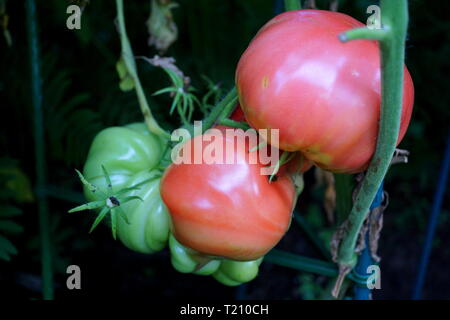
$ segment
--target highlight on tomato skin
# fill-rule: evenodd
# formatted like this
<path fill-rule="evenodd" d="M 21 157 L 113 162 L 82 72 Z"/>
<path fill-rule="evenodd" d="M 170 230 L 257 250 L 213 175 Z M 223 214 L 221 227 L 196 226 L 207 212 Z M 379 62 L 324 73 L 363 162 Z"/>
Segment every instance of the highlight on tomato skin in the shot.
<path fill-rule="evenodd" d="M 365 25 L 350 16 L 336 12 L 317 10 L 299 10 L 286 12 L 277 16 L 262 27 L 241 57 L 236 70 L 236 84 L 238 91 L 240 104 L 248 122 L 254 129 L 275 128 L 280 129 L 280 148 L 287 151 L 300 151 L 308 159 L 323 169 L 339 173 L 357 173 L 366 169 L 375 150 L 380 114 L 381 92 L 381 79 L 379 46 L 376 41 L 358 40 L 343 43 L 339 41 L 338 35 L 348 30 Z M 414 98 L 414 86 L 410 75 L 405 65 L 404 70 L 403 103 L 401 121 L 398 143 L 403 139 L 410 121 Z"/>
<path fill-rule="evenodd" d="M 231 152 L 235 161 L 231 164 L 208 164 L 204 162 L 197 164 L 191 163 L 171 164 L 164 173 L 160 187 L 161 196 L 169 211 L 172 223 L 172 231 L 176 239 L 185 246 L 204 254 L 242 261 L 254 260 L 263 256 L 278 243 L 288 229 L 295 200 L 295 187 L 289 175 L 279 176 L 275 182 L 269 183 L 269 176 L 261 174 L 261 169 L 264 165 L 258 162 L 250 163 L 248 156 L 249 144 L 239 149 L 237 144 L 230 146 L 231 137 L 224 135 L 218 139 L 212 139 L 205 134 L 189 140 L 183 147 L 183 153 L 190 148 L 196 152 L 193 147 L 199 142 L 203 147 L 222 146 L 225 152 Z M 237 135 L 244 135 L 243 130 L 236 130 Z M 225 127 L 218 130 L 225 131 Z"/>

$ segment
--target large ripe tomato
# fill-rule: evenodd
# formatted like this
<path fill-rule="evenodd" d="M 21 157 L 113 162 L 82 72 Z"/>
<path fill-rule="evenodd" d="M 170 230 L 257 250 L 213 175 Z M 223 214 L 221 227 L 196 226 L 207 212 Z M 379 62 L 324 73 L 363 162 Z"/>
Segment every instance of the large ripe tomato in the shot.
<path fill-rule="evenodd" d="M 267 23 L 257 34 L 241 57 L 236 72 L 236 80 L 241 106 L 250 125 L 257 129 L 265 128 L 280 129 L 280 148 L 289 151 L 300 151 L 309 159 L 321 167 L 330 171 L 352 173 L 365 170 L 375 150 L 380 112 L 380 60 L 379 47 L 377 41 L 359 40 L 342 43 L 338 38 L 339 34 L 350 29 L 365 26 L 351 17 L 341 13 L 317 10 L 298 10 L 280 14 Z M 410 120 L 414 97 L 413 83 L 406 66 L 404 70 L 403 103 L 400 132 L 398 142 L 403 138 Z"/>
<path fill-rule="evenodd" d="M 139 189 L 129 191 L 125 196 L 138 196 L 144 201 L 134 200 L 121 205 L 128 218 L 128 223 L 119 215 L 117 222 L 117 234 L 120 240 L 130 249 L 144 253 L 150 253 L 163 249 L 168 240 L 170 224 L 168 212 L 160 197 L 159 188 L 160 178 L 154 178 L 159 173 L 154 169 L 158 165 L 163 152 L 164 143 L 161 139 L 149 132 L 143 123 L 136 123 L 121 127 L 110 127 L 99 132 L 93 141 L 84 167 L 83 174 L 88 181 L 103 190 L 107 188 L 107 183 L 102 170 L 102 165 L 105 167 L 111 179 L 113 191 L 117 192 L 122 189 L 131 187 L 146 181 Z M 85 186 L 84 190 L 86 198 L 90 201 L 98 200 L 95 195 Z"/>
<path fill-rule="evenodd" d="M 208 132 L 203 135 L 197 136 L 185 143 L 181 150 L 187 154 L 191 151 L 193 161 L 196 152 L 200 163 L 173 163 L 166 171 L 161 181 L 161 196 L 169 210 L 173 226 L 172 231 L 177 240 L 184 245 L 204 254 L 244 261 L 254 260 L 262 256 L 277 244 L 289 227 L 295 196 L 294 186 L 289 176 L 281 176 L 270 184 L 267 176 L 261 174 L 262 164 L 249 162 L 249 143 L 240 149 L 237 139 L 228 135 L 214 136 Z M 193 146 L 202 145 L 205 153 L 213 147 L 223 147 L 223 157 L 229 152 L 233 157 L 232 164 L 206 163 L 201 151 Z M 236 132 L 237 137 L 244 137 L 244 132 L 240 130 L 228 129 Z M 219 130 L 224 133 L 225 128 Z"/>

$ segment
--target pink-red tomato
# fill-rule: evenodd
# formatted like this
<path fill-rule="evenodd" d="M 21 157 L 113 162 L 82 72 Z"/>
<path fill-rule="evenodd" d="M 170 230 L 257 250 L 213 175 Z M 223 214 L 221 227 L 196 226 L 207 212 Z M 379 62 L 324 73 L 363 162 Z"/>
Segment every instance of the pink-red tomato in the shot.
<path fill-rule="evenodd" d="M 364 25 L 351 17 L 341 13 L 317 10 L 298 10 L 280 14 L 268 22 L 257 34 L 241 57 L 236 72 L 236 81 L 241 105 L 248 123 L 256 129 L 268 128 L 280 130 L 280 148 L 289 151 L 301 151 L 307 158 L 326 170 L 337 172 L 355 173 L 366 169 L 375 149 L 380 113 L 381 92 L 379 44 L 375 41 L 357 40 L 342 44 L 337 37 L 341 33 Z M 403 104 L 400 133 L 398 139 L 398 144 L 405 134 L 411 117 L 414 95 L 413 83 L 408 70 L 404 66 Z"/>
<path fill-rule="evenodd" d="M 278 173 L 281 174 L 290 174 L 290 175 L 298 173 L 303 173 L 309 170 L 314 164 L 299 153 L 291 160 L 286 164 L 281 167 Z M 230 116 L 231 120 L 242 122 L 246 122 L 245 116 L 243 110 L 238 102 L 235 109 Z M 270 149 L 267 150 L 270 152 Z"/>
<path fill-rule="evenodd" d="M 230 114 L 230 119 L 235 121 L 244 122 L 246 121 L 245 118 L 244 112 L 243 111 L 239 104 L 240 103 L 238 103 L 235 108 L 235 109 L 231 115 Z"/>
<path fill-rule="evenodd" d="M 179 154 L 190 154 L 193 161 L 198 154 L 201 163 L 180 163 L 176 161 L 168 167 L 161 181 L 160 189 L 162 198 L 169 210 L 171 217 L 173 234 L 180 243 L 204 254 L 244 261 L 254 260 L 264 255 L 277 244 L 289 227 L 295 199 L 295 189 L 291 178 L 285 174 L 269 184 L 268 175 L 262 175 L 260 169 L 264 166 L 258 161 L 251 161 L 249 157 L 250 143 L 238 144 L 238 137 L 244 137 L 245 131 L 230 129 L 236 133 L 235 138 L 228 135 L 215 136 L 207 132 L 203 135 L 195 137 L 184 144 Z M 206 163 L 206 149 L 223 147 L 223 162 L 228 152 L 232 156 L 229 163 Z M 203 152 L 193 148 L 201 144 Z M 224 134 L 225 127 L 215 128 Z M 246 135 L 257 135 L 254 131 Z"/>

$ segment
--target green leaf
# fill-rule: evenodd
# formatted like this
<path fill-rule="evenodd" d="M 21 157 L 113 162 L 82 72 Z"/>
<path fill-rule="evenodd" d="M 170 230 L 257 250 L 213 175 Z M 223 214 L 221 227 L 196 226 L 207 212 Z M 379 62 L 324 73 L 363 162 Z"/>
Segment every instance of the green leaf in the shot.
<path fill-rule="evenodd" d="M 170 77 L 174 85 L 178 88 L 182 88 L 184 87 L 184 83 L 182 78 L 172 70 L 171 70 L 167 68 L 163 68 Z"/>
<path fill-rule="evenodd" d="M 12 259 L 11 258 L 9 254 L 0 247 L 0 260 L 4 260 L 8 262 Z"/>
<path fill-rule="evenodd" d="M 24 229 L 23 228 L 22 226 L 11 220 L 0 220 L 0 231 L 3 231 L 4 233 L 11 234 L 18 234 L 22 233 Z"/>
<path fill-rule="evenodd" d="M 169 114 L 172 115 L 174 110 L 176 109 L 174 108 L 178 105 L 180 98 L 180 94 L 176 94 L 175 98 L 173 100 L 170 110 Z"/>
<path fill-rule="evenodd" d="M 119 211 L 119 213 L 124 220 L 127 224 L 130 224 L 130 222 L 127 215 L 123 209 L 119 207 L 115 208 Z"/>
<path fill-rule="evenodd" d="M 125 197 L 120 200 L 120 202 L 121 204 L 126 203 L 133 200 L 140 200 L 142 202 L 144 201 L 141 197 L 137 196 L 127 196 L 129 197 Z"/>
<path fill-rule="evenodd" d="M 177 88 L 171 87 L 166 87 L 168 88 L 164 88 L 159 90 L 152 94 L 152 96 L 155 96 L 160 95 L 166 93 L 172 92 L 176 92 L 178 91 Z"/>
<path fill-rule="evenodd" d="M 34 197 L 30 182 L 27 175 L 16 165 L 12 166 L 0 167 L 0 179 L 5 181 L 3 185 L 4 189 L 11 191 L 14 199 L 18 202 L 32 202 L 34 199 Z"/>
<path fill-rule="evenodd" d="M 7 239 L 4 237 L 0 235 L 0 252 L 2 252 L 1 256 L 0 257 L 8 261 L 10 260 L 9 255 L 15 255 L 17 254 L 17 250 L 15 246 Z"/>
<path fill-rule="evenodd" d="M 107 187 L 109 192 L 109 196 L 111 196 L 113 192 L 111 179 L 110 178 L 108 172 L 107 172 L 105 167 L 102 165 L 101 167 L 106 181 L 107 183 Z"/>
<path fill-rule="evenodd" d="M 113 238 L 116 239 L 117 225 L 117 217 L 115 209 L 117 208 L 113 208 L 112 210 L 111 208 L 111 225 Z"/>
<path fill-rule="evenodd" d="M 108 196 L 105 194 L 98 188 L 94 185 L 87 181 L 81 173 L 81 172 L 76 169 L 75 169 L 83 185 L 87 186 L 92 193 L 97 193 L 105 198 Z"/>
<path fill-rule="evenodd" d="M 94 230 L 98 225 L 104 218 L 106 215 L 110 210 L 109 208 L 105 206 L 100 212 L 94 222 L 91 228 L 90 229 L 89 233 L 92 233 Z"/>
<path fill-rule="evenodd" d="M 105 200 L 98 200 L 100 201 L 95 201 L 91 202 L 81 205 L 69 210 L 68 213 L 79 212 L 79 211 L 90 210 L 96 209 L 101 207 L 105 205 Z"/>
<path fill-rule="evenodd" d="M 143 181 L 131 186 L 132 187 L 125 188 L 116 193 L 116 195 L 119 195 L 128 192 L 128 191 L 137 190 L 142 186 L 153 181 L 158 179 L 161 178 L 162 175 L 161 174 L 157 174 L 152 177 L 144 180 Z"/>
<path fill-rule="evenodd" d="M 10 205 L 0 205 L 0 218 L 9 218 L 17 216 L 22 214 L 22 210 L 17 207 Z"/>

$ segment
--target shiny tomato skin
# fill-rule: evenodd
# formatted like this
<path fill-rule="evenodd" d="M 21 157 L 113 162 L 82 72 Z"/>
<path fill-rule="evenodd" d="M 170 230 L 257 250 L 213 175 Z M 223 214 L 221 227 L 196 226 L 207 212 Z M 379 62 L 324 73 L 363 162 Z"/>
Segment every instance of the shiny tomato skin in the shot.
<path fill-rule="evenodd" d="M 141 199 L 120 204 L 127 216 L 127 222 L 120 215 L 117 220 L 117 235 L 124 245 L 134 251 L 149 254 L 164 249 L 169 237 L 170 219 L 167 210 L 160 197 L 159 188 L 159 178 L 154 177 L 160 174 L 156 169 L 163 154 L 166 141 L 151 133 L 147 128 L 143 122 L 130 124 L 120 127 L 112 127 L 106 128 L 98 133 L 92 142 L 83 171 L 84 178 L 102 190 L 107 190 L 107 181 L 104 177 L 102 166 L 106 169 L 111 180 L 113 191 L 117 192 L 123 189 L 129 188 L 148 180 L 137 189 L 130 190 L 124 195 L 138 197 Z M 91 192 L 86 185 L 83 190 L 87 201 L 94 201 L 99 200 L 100 194 Z"/>
<path fill-rule="evenodd" d="M 256 129 L 267 128 L 280 128 L 280 148 L 289 151 L 301 151 L 306 157 L 317 165 L 327 170 L 344 173 L 353 173 L 362 171 L 366 168 L 375 150 L 381 101 L 380 60 L 379 47 L 377 41 L 363 40 L 356 40 L 345 43 L 339 42 L 338 35 L 345 31 L 364 25 L 351 17 L 341 13 L 317 10 L 299 10 L 284 13 L 275 17 L 260 30 L 240 59 L 236 72 L 236 81 L 241 105 L 248 123 Z M 398 143 L 403 139 L 410 120 L 414 97 L 414 89 L 411 77 L 405 65 L 404 71 L 403 104 L 400 133 Z"/>
<path fill-rule="evenodd" d="M 294 158 L 285 165 L 282 166 L 279 171 L 279 174 L 289 174 L 291 175 L 297 173 L 303 173 L 309 170 L 313 165 L 313 163 L 304 157 L 302 154 L 298 153 Z M 230 117 L 231 120 L 242 122 L 246 122 L 245 115 L 239 103 L 238 102 L 236 106 Z M 219 127 L 221 126 L 216 126 Z"/>
<path fill-rule="evenodd" d="M 183 147 L 183 151 L 191 150 L 196 143 L 203 145 L 203 149 L 214 144 L 223 146 L 224 154 L 231 151 L 235 161 L 231 164 L 208 164 L 204 162 L 200 164 L 171 164 L 165 172 L 161 182 L 161 197 L 168 208 L 171 216 L 173 234 L 180 243 L 203 254 L 243 261 L 255 260 L 264 255 L 277 244 L 289 227 L 295 196 L 294 184 L 289 176 L 281 176 L 275 182 L 269 183 L 268 175 L 261 175 L 262 164 L 248 162 L 249 143 L 243 148 L 239 148 L 235 140 L 234 149 L 229 142 L 233 140 L 228 136 L 207 141 L 208 133 L 189 140 Z M 224 132 L 225 128 L 217 129 Z M 244 133 L 238 130 L 238 135 Z"/>

